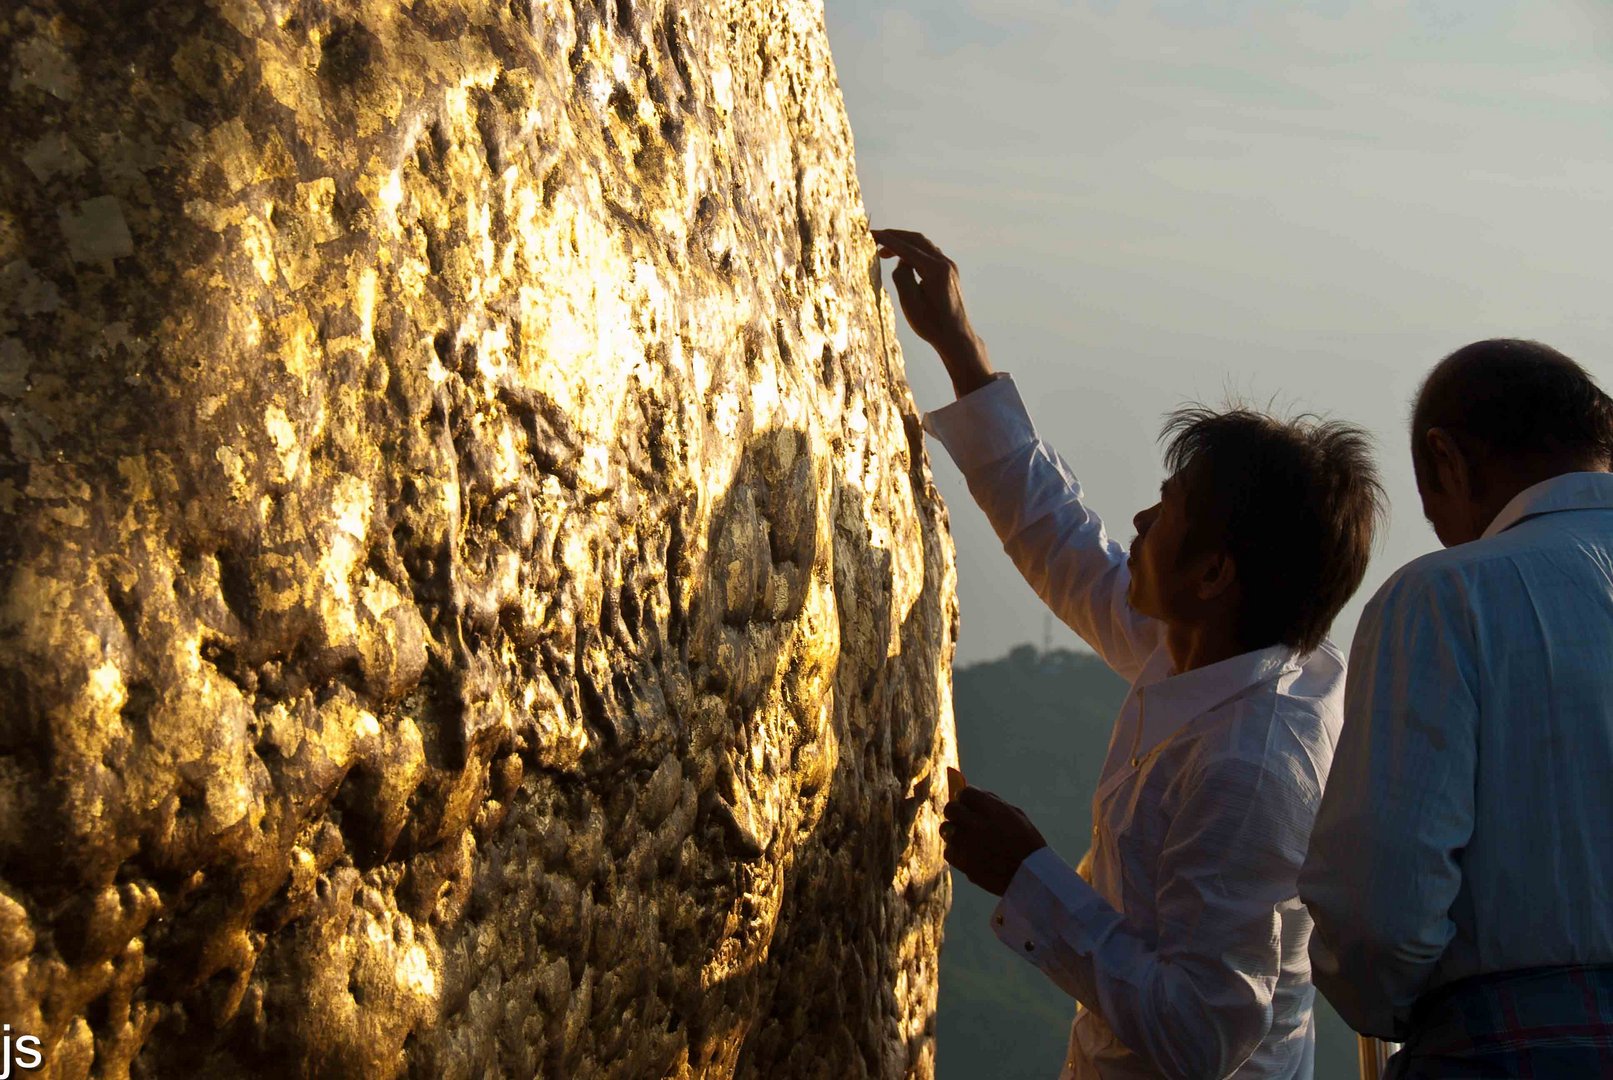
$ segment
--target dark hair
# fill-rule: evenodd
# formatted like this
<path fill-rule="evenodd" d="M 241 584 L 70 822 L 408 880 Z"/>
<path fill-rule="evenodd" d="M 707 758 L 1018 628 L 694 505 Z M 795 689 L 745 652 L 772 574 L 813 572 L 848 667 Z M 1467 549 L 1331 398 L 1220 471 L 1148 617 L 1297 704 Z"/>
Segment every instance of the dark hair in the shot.
<path fill-rule="evenodd" d="M 1419 484 L 1438 490 L 1429 462 L 1426 435 L 1431 428 L 1442 428 L 1469 453 L 1479 452 L 1518 463 L 1547 458 L 1606 463 L 1613 455 L 1613 402 L 1581 366 L 1563 354 L 1539 342 L 1516 339 L 1493 339 L 1472 343 L 1448 355 L 1433 368 L 1419 390 L 1412 421 L 1412 456 Z"/>
<path fill-rule="evenodd" d="M 1182 482 L 1188 513 L 1186 548 L 1198 553 L 1218 546 L 1232 556 L 1243 595 L 1236 633 L 1245 649 L 1281 643 L 1306 654 L 1318 647 L 1339 611 L 1361 585 L 1370 557 L 1374 534 L 1384 515 L 1384 494 L 1371 457 L 1369 435 L 1355 426 L 1305 415 L 1287 421 L 1239 406 L 1220 412 L 1193 405 L 1170 414 L 1161 433 L 1166 467 Z"/>

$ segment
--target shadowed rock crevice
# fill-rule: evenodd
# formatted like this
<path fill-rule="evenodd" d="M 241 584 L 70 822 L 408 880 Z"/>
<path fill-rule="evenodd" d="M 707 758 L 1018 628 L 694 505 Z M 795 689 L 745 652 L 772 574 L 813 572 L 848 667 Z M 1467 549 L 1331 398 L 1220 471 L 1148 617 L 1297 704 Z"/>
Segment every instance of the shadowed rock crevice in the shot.
<path fill-rule="evenodd" d="M 947 897 L 937 840 L 940 764 L 951 755 L 952 551 L 894 346 L 816 2 L 351 3 L 90 4 L 29 0 L 0 14 L 12 83 L 0 115 L 19 148 L 0 174 L 0 638 L 0 1013 L 65 1075 L 929 1076 L 936 950 Z"/>

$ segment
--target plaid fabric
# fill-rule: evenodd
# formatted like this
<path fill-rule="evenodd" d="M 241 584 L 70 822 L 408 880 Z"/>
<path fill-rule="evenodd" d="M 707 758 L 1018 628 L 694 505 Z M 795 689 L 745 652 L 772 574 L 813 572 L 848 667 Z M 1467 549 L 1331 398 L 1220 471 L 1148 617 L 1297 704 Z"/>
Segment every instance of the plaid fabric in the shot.
<path fill-rule="evenodd" d="M 1468 979 L 1436 992 L 1414 1009 L 1411 1034 L 1403 1049 L 1392 1058 L 1384 1080 L 1433 1080 L 1502 1077 L 1563 1078 L 1613 1078 L 1613 965 L 1541 969 Z"/>

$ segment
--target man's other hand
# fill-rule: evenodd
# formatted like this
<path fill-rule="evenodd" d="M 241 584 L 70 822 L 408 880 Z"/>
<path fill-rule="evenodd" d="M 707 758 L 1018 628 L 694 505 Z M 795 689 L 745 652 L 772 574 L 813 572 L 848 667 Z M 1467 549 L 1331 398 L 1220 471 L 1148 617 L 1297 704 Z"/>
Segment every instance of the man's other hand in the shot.
<path fill-rule="evenodd" d="M 920 233 L 894 229 L 872 229 L 881 258 L 897 257 L 898 263 L 891 275 L 904 317 L 917 335 L 936 348 L 960 397 L 987 383 L 993 374 L 984 344 L 970 326 L 962 298 L 957 267 L 937 246 Z"/>
<path fill-rule="evenodd" d="M 1025 857 L 1046 846 L 1046 841 L 1024 812 L 990 792 L 974 787 L 967 787 L 946 805 L 941 831 L 947 861 L 975 884 L 995 895 L 1002 896 Z"/>

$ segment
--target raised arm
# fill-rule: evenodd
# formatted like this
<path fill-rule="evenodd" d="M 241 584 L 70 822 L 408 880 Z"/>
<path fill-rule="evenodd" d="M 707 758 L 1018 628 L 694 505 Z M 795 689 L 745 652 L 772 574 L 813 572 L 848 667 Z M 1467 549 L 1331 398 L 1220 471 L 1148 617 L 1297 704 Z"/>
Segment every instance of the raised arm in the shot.
<path fill-rule="evenodd" d="M 1450 912 L 1462 885 L 1461 855 L 1473 831 L 1477 712 L 1467 616 L 1455 591 L 1421 577 L 1401 575 L 1388 582 L 1363 613 L 1352 647 L 1346 687 L 1345 722 L 1298 885 L 1316 924 L 1309 946 L 1314 982 L 1351 1026 L 1367 1034 L 1394 1039 L 1456 931 Z"/>
<path fill-rule="evenodd" d="M 1125 550 L 1108 535 L 1101 519 L 1084 505 L 1082 489 L 1066 462 L 1037 437 L 1013 380 L 1002 375 L 987 386 L 925 417 L 925 426 L 947 448 L 1018 571 L 1051 611 L 1080 635 L 1118 674 L 1133 680 L 1161 642 L 1161 624 L 1134 611 L 1127 600 L 1131 578 Z"/>
<path fill-rule="evenodd" d="M 1085 506 L 1080 485 L 1066 463 L 1038 437 L 1013 380 L 993 371 L 984 344 L 970 325 L 963 306 L 956 265 L 920 234 L 896 230 L 875 230 L 882 254 L 901 259 L 892 275 L 904 313 L 916 333 L 936 349 L 951 378 L 959 400 L 926 416 L 924 426 L 946 446 L 1017 569 L 1045 604 L 1122 676 L 1133 680 L 1162 641 L 1159 623 L 1135 613 L 1127 601 L 1130 579 L 1125 550 L 1109 537 L 1100 518 Z"/>

